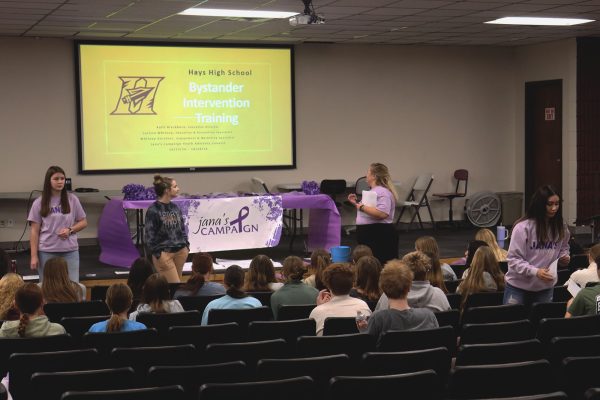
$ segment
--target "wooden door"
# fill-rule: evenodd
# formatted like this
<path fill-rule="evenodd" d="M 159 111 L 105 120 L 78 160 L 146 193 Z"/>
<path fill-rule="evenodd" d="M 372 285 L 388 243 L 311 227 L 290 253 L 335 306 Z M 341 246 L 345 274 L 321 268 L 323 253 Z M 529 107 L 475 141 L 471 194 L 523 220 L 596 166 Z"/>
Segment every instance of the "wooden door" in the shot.
<path fill-rule="evenodd" d="M 525 193 L 526 208 L 536 189 L 542 185 L 551 184 L 562 194 L 562 80 L 527 82 L 525 86 Z"/>

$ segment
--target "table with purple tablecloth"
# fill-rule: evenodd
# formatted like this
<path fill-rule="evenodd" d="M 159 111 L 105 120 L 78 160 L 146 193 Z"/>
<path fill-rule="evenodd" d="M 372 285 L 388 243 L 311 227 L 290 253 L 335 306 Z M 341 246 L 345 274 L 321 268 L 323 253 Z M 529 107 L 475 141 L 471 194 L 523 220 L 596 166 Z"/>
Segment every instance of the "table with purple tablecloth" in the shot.
<path fill-rule="evenodd" d="M 146 209 L 152 204 L 154 200 L 128 200 L 112 199 L 106 205 L 100 217 L 98 224 L 98 238 L 101 250 L 100 261 L 106 264 L 123 267 L 129 267 L 134 260 L 140 256 L 139 252 L 132 240 L 128 222 L 123 209 Z M 328 195 L 306 195 L 302 193 L 293 192 L 282 194 L 282 205 L 284 209 L 309 209 L 309 223 L 307 245 L 309 251 L 319 248 L 329 249 L 334 246 L 340 246 L 341 224 L 341 218 L 333 200 Z M 176 202 L 181 199 L 172 200 Z"/>

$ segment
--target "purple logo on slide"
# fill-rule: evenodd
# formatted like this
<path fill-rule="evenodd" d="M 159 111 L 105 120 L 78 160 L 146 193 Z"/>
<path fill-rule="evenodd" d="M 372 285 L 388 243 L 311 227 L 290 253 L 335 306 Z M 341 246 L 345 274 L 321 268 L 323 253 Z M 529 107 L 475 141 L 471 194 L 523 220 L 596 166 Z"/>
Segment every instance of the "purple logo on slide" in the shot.
<path fill-rule="evenodd" d="M 110 115 L 154 115 L 158 114 L 154 110 L 154 103 L 159 84 L 165 77 L 139 77 L 118 77 L 121 81 L 121 89 L 117 105 Z"/>

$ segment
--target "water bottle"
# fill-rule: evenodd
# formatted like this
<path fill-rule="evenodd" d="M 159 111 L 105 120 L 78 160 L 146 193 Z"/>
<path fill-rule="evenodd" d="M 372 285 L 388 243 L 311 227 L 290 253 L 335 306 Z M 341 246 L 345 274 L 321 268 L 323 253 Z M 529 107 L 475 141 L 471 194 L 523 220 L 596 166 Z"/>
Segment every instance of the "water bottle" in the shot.
<path fill-rule="evenodd" d="M 360 333 L 365 333 L 367 330 L 368 324 L 368 320 L 369 316 L 364 313 L 360 310 L 357 310 L 356 317 L 356 322 L 357 328 Z"/>

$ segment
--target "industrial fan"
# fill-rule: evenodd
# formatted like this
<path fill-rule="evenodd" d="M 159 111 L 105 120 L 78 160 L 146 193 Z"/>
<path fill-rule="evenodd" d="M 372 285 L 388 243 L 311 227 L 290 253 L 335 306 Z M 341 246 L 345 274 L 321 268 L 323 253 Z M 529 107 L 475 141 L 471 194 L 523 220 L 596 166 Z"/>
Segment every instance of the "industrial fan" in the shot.
<path fill-rule="evenodd" d="M 468 219 L 475 227 L 490 227 L 496 225 L 501 216 L 501 201 L 498 195 L 489 191 L 483 191 L 470 196 L 465 206 L 465 212 Z"/>

